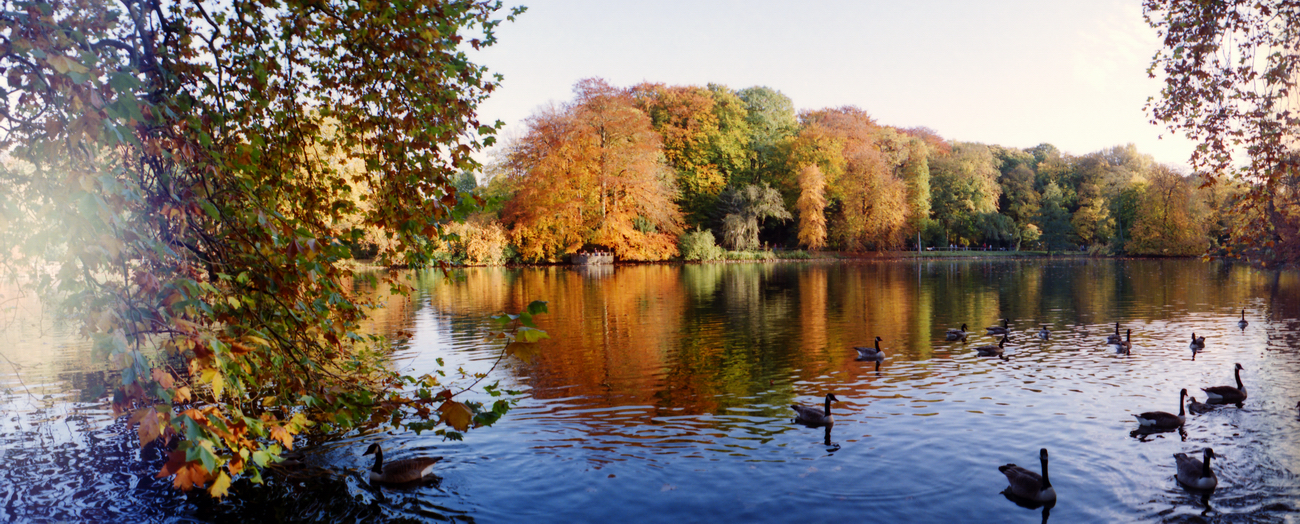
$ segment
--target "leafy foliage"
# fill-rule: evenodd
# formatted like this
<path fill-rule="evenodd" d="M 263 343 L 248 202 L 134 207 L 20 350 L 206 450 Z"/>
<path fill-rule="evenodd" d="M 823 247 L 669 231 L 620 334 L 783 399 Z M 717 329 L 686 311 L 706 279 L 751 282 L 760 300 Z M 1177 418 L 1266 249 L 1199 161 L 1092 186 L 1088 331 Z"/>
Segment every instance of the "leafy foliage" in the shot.
<path fill-rule="evenodd" d="M 788 220 L 793 217 L 785 208 L 779 192 L 766 184 L 758 185 L 748 184 L 742 187 L 733 187 L 724 192 L 719 200 L 719 212 L 723 214 L 724 243 L 734 250 L 741 251 L 756 249 L 760 244 L 758 236 L 760 223 L 766 219 Z"/>
<path fill-rule="evenodd" d="M 1235 203 L 1235 214 L 1247 220 L 1234 230 L 1236 244 L 1227 246 L 1231 255 L 1243 254 L 1291 262 L 1300 261 L 1300 213 L 1296 213 L 1300 158 L 1294 147 L 1300 133 L 1300 118 L 1293 95 L 1300 79 L 1300 51 L 1295 44 L 1300 38 L 1300 4 L 1285 0 L 1226 0 L 1206 3 L 1181 0 L 1144 0 L 1144 17 L 1163 39 L 1163 47 L 1155 54 L 1149 71 L 1162 73 L 1164 86 L 1159 97 L 1150 98 L 1147 106 L 1154 122 L 1161 122 L 1199 144 L 1189 160 L 1207 187 L 1236 178 L 1245 182 L 1246 191 Z"/>
<path fill-rule="evenodd" d="M 503 210 L 503 221 L 510 227 L 521 256 L 527 260 L 555 260 L 588 244 L 604 246 L 625 260 L 662 260 L 677 255 L 676 240 L 683 223 L 678 207 L 672 202 L 676 190 L 671 169 L 665 163 L 661 143 L 648 116 L 635 106 L 629 93 L 595 78 L 578 82 L 576 101 L 530 117 L 528 134 L 511 147 L 510 172 L 519 189 Z M 648 224 L 654 228 L 637 227 L 637 223 Z"/>
<path fill-rule="evenodd" d="M 221 497 L 237 475 L 260 481 L 260 471 L 304 434 L 325 434 L 384 425 L 419 429 L 451 424 L 457 432 L 469 427 L 453 416 L 463 405 L 434 377 L 407 377 L 387 369 L 384 340 L 360 329 L 370 305 L 353 292 L 353 274 L 340 266 L 369 227 L 382 230 L 391 243 L 377 254 L 382 262 L 428 263 L 428 247 L 463 204 L 453 179 L 478 166 L 470 154 L 494 140 L 495 126 L 480 124 L 473 109 L 500 81 L 469 61 L 461 48 L 493 45 L 499 1 L 397 2 L 380 9 L 347 1 L 226 3 L 125 1 L 119 6 L 98 2 L 57 0 L 49 3 L 6 2 L 0 16 L 0 60 L 8 91 L 0 106 L 0 145 L 12 156 L 1 172 L 5 269 L 30 275 L 47 296 L 57 296 L 102 354 L 122 372 L 112 407 L 136 425 L 142 445 L 158 439 L 175 447 L 159 476 L 172 476 L 178 489 L 206 486 L 211 495 Z M 529 316 L 520 316 L 522 339 L 536 338 Z M 400 294 L 406 287 L 387 281 Z"/>
<path fill-rule="evenodd" d="M 727 253 L 723 248 L 717 245 L 712 231 L 701 229 L 684 233 L 679 240 L 679 248 L 683 259 L 687 261 L 711 261 L 724 259 Z"/>

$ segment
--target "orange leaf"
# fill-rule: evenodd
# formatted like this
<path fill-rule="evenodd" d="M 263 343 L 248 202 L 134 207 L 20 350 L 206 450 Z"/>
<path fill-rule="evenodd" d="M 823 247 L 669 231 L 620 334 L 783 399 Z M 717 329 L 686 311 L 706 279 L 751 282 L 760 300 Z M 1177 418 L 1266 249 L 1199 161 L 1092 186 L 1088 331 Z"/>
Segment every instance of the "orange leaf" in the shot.
<path fill-rule="evenodd" d="M 173 483 L 175 487 L 181 490 L 186 491 L 197 485 L 201 486 L 205 484 L 207 479 L 208 473 L 206 469 L 199 462 L 185 463 L 177 472 Z"/>
<path fill-rule="evenodd" d="M 473 414 L 469 407 L 462 403 L 453 401 L 446 401 L 438 409 L 442 414 L 442 421 L 458 431 L 464 431 L 468 430 Z"/>
<path fill-rule="evenodd" d="M 175 387 L 174 380 L 171 374 L 168 372 L 159 368 L 152 368 L 152 378 L 165 389 L 172 389 Z"/>
<path fill-rule="evenodd" d="M 270 426 L 270 437 L 279 441 L 288 449 L 292 449 L 294 440 L 293 436 L 284 426 Z"/>
<path fill-rule="evenodd" d="M 138 431 L 141 447 L 158 438 L 161 434 L 161 415 L 152 407 L 139 410 L 145 414 L 140 420 Z"/>
<path fill-rule="evenodd" d="M 168 461 L 156 475 L 156 478 L 162 478 L 176 474 L 186 463 L 186 451 L 178 449 L 170 452 Z"/>

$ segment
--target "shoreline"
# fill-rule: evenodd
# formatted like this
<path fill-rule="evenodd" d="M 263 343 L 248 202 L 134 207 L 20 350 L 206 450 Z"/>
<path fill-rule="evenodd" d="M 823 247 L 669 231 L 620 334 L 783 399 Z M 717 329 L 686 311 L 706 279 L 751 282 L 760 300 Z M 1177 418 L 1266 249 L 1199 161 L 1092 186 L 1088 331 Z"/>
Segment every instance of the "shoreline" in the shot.
<path fill-rule="evenodd" d="M 482 264 L 448 264 L 447 269 L 480 267 L 526 268 L 559 266 L 582 267 L 653 265 L 675 265 L 749 263 L 783 263 L 836 261 L 959 260 L 1022 260 L 1041 259 L 1052 260 L 1067 259 L 1071 260 L 1084 259 L 1197 259 L 1202 257 L 1198 255 L 1095 255 L 1084 252 L 1074 252 L 1051 254 L 1039 251 L 940 251 L 920 253 L 913 251 L 856 252 L 830 252 L 808 253 L 809 257 L 781 257 L 772 251 L 766 252 L 772 256 L 737 259 L 728 259 L 704 261 L 688 261 L 677 259 L 658 261 L 617 261 L 611 264 L 582 265 L 565 262 L 515 263 L 494 265 Z M 345 263 L 355 271 L 400 270 L 417 268 L 407 265 L 379 265 L 370 260 L 349 259 Z M 439 265 L 429 265 L 425 269 L 438 269 Z"/>

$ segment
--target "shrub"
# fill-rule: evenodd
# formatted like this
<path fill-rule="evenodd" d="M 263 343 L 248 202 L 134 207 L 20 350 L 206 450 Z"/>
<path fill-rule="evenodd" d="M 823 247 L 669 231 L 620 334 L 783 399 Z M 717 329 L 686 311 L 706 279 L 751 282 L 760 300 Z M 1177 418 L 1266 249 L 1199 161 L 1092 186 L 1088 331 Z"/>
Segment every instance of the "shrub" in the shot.
<path fill-rule="evenodd" d="M 713 233 L 708 230 L 699 229 L 684 233 L 679 239 L 679 246 L 683 259 L 689 261 L 699 261 L 722 260 L 727 254 L 724 249 L 717 245 Z"/>

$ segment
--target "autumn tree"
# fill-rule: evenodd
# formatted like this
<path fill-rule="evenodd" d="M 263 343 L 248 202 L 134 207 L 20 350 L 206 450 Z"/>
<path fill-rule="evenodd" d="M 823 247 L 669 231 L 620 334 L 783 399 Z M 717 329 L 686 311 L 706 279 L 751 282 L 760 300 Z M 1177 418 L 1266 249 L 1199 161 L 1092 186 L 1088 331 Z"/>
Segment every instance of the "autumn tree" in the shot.
<path fill-rule="evenodd" d="M 902 243 L 910 210 L 907 204 L 907 187 L 898 174 L 907 153 L 904 140 L 893 130 L 880 126 L 864 111 L 854 106 L 805 112 L 800 116 L 804 126 L 839 142 L 844 172 L 827 183 L 829 198 L 838 203 L 838 212 L 830 218 L 830 234 L 836 244 L 846 249 L 893 248 Z"/>
<path fill-rule="evenodd" d="M 817 250 L 825 247 L 827 234 L 825 212 L 825 178 L 817 164 L 809 164 L 800 169 L 798 177 L 800 190 L 796 206 L 798 212 L 799 222 L 798 237 L 801 244 L 812 250 Z"/>
<path fill-rule="evenodd" d="M 703 224 L 715 206 L 718 196 L 734 177 L 749 167 L 749 148 L 750 133 L 744 102 L 732 91 L 724 86 L 711 84 L 707 87 L 691 86 L 673 86 L 645 83 L 630 88 L 629 92 L 636 106 L 647 114 L 661 138 L 664 155 L 677 174 L 677 185 L 681 192 L 679 202 L 692 223 Z"/>
<path fill-rule="evenodd" d="M 1137 215 L 1127 247 L 1129 252 L 1137 254 L 1176 255 L 1186 256 L 1204 253 L 1208 242 L 1207 230 L 1211 214 L 1205 198 L 1194 180 L 1184 177 L 1167 167 L 1161 166 L 1153 171 L 1148 182 L 1141 187 Z"/>
<path fill-rule="evenodd" d="M 521 257 L 527 260 L 556 260 L 589 244 L 613 250 L 619 258 L 629 260 L 661 260 L 677 255 L 677 236 L 682 230 L 682 216 L 673 200 L 676 190 L 673 171 L 665 162 L 660 138 L 648 116 L 636 106 L 630 93 L 598 79 L 586 79 L 575 85 L 575 101 L 553 107 L 529 117 L 527 134 L 510 146 L 509 161 L 510 177 L 515 178 L 517 190 L 503 210 L 502 219 L 510 228 Z"/>
<path fill-rule="evenodd" d="M 0 168 L 1 265 L 57 299 L 122 377 L 111 403 L 115 412 L 128 413 L 142 444 L 161 439 L 173 451 L 161 472 L 182 489 L 203 486 L 219 497 L 239 475 L 260 482 L 262 469 L 304 434 L 328 435 L 383 426 L 436 430 L 452 437 L 473 424 L 491 423 L 503 410 L 459 403 L 437 376 L 403 377 L 388 366 L 385 339 L 360 329 L 370 305 L 354 295 L 355 276 L 340 266 L 367 226 L 381 228 L 393 241 L 380 260 L 422 265 L 460 200 L 452 178 L 477 167 L 472 153 L 492 141 L 496 126 L 477 121 L 474 107 L 497 87 L 499 79 L 469 60 L 463 49 L 494 44 L 499 1 L 393 2 L 382 8 L 342 1 L 120 2 L 54 1 L 46 3 L 6 3 L 0 15 L 0 65 L 8 91 L 0 104 L 0 145 L 10 157 Z M 322 156 L 330 150 L 365 168 L 344 170 Z M 339 227 L 344 216 L 361 215 L 355 226 Z M 373 206 L 359 208 L 356 187 Z"/>
<path fill-rule="evenodd" d="M 1246 193 L 1236 202 L 1236 213 L 1250 221 L 1236 233 L 1239 249 L 1229 245 L 1231 255 L 1243 254 L 1292 262 L 1300 260 L 1300 219 L 1298 195 L 1300 158 L 1295 147 L 1300 128 L 1296 89 L 1300 74 L 1300 3 L 1284 0 L 1222 0 L 1204 3 L 1184 0 L 1145 0 L 1143 4 L 1145 19 L 1164 41 L 1154 57 L 1149 71 L 1164 77 L 1162 92 L 1147 103 L 1153 122 L 1161 122 L 1199 144 L 1189 160 L 1193 169 L 1209 186 L 1237 178 L 1245 182 Z"/>

